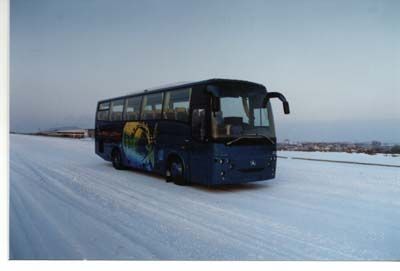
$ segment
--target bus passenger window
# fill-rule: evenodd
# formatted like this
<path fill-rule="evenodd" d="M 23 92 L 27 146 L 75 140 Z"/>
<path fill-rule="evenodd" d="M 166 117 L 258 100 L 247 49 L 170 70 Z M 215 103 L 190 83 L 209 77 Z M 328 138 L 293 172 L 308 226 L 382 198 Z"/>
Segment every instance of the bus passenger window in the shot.
<path fill-rule="evenodd" d="M 121 121 L 122 119 L 123 110 L 124 104 L 124 100 L 122 99 L 118 100 L 116 100 L 111 102 L 111 121 Z"/>
<path fill-rule="evenodd" d="M 141 119 L 145 120 L 160 119 L 161 119 L 162 102 L 163 98 L 163 93 L 154 93 L 156 94 L 151 94 L 143 96 L 143 101 Z"/>
<path fill-rule="evenodd" d="M 110 104 L 109 102 L 103 102 L 105 103 L 100 103 L 98 109 L 97 116 L 97 120 L 108 120 Z"/>
<path fill-rule="evenodd" d="M 134 97 L 126 99 L 125 120 L 139 120 L 140 108 L 141 101 L 142 97 L 140 95 L 139 97 Z"/>
<path fill-rule="evenodd" d="M 171 91 L 167 92 L 164 101 L 164 109 L 163 118 L 166 119 L 187 122 L 189 117 L 189 109 L 191 92 L 191 88 L 186 88 L 188 89 L 183 89 Z"/>

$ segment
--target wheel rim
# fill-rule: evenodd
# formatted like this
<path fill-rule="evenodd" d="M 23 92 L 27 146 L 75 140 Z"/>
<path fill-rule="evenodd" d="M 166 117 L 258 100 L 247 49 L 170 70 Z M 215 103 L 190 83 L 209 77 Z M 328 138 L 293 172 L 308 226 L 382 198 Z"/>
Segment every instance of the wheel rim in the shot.
<path fill-rule="evenodd" d="M 173 162 L 171 165 L 171 170 L 170 168 L 171 174 L 171 175 L 174 179 L 179 178 L 181 178 L 183 175 L 183 167 L 181 163 L 177 162 Z"/>

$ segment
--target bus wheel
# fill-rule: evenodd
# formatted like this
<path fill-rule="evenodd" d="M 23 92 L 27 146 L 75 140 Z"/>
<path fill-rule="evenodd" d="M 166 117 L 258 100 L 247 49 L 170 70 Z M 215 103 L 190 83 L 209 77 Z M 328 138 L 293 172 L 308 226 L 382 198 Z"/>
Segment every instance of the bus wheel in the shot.
<path fill-rule="evenodd" d="M 167 176 L 167 181 L 171 181 L 178 185 L 186 185 L 187 183 L 184 177 L 184 167 L 182 161 L 178 158 L 174 158 L 169 164 L 167 171 L 166 178 Z"/>
<path fill-rule="evenodd" d="M 112 163 L 114 168 L 118 170 L 121 170 L 125 168 L 122 162 L 122 158 L 121 153 L 118 149 L 115 149 L 112 154 Z"/>

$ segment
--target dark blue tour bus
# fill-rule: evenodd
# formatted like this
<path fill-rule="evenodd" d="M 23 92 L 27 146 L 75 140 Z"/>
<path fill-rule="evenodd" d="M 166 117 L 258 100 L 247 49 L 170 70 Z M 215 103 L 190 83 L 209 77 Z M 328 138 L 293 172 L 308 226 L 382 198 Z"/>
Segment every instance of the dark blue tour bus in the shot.
<path fill-rule="evenodd" d="M 100 101 L 97 106 L 95 129 L 95 152 L 104 159 L 111 162 L 116 169 L 135 168 L 164 175 L 168 181 L 182 185 L 192 183 L 211 185 L 241 183 L 271 179 L 275 177 L 276 161 L 276 140 L 273 116 L 270 102 L 270 98 L 278 98 L 282 101 L 285 114 L 289 114 L 289 106 L 284 96 L 277 92 L 268 92 L 263 85 L 241 80 L 212 79 L 189 83 L 184 83 L 148 90 L 138 93 Z"/>

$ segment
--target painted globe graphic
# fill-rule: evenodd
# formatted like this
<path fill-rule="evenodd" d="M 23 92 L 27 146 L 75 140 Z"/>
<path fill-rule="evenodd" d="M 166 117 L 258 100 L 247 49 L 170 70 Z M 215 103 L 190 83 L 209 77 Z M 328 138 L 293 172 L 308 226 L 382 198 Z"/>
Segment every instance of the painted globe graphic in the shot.
<path fill-rule="evenodd" d="M 139 122 L 127 122 L 124 128 L 123 135 L 123 149 L 126 156 L 132 165 L 149 170 L 153 169 L 154 165 L 154 147 L 152 137 L 152 133 L 149 128 L 147 124 Z"/>

